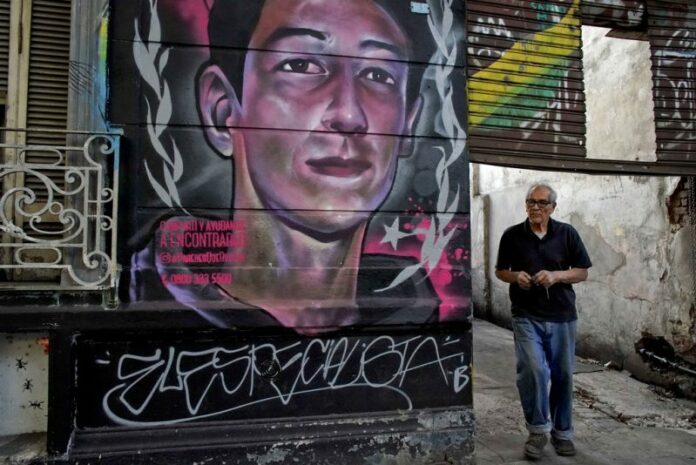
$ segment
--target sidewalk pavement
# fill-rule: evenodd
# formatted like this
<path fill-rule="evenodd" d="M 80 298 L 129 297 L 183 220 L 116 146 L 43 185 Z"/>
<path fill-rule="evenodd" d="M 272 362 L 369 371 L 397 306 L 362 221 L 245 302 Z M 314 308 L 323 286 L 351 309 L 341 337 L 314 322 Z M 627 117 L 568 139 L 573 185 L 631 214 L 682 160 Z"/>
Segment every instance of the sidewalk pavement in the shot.
<path fill-rule="evenodd" d="M 696 465 L 696 403 L 680 399 L 667 398 L 659 395 L 647 385 L 633 379 L 625 372 L 606 369 L 601 365 L 579 360 L 574 378 L 575 396 L 574 408 L 576 457 L 558 457 L 550 444 L 545 447 L 543 457 L 537 461 L 528 461 L 522 453 L 527 434 L 515 384 L 515 361 L 512 332 L 484 321 L 476 319 L 474 326 L 474 405 L 477 422 L 476 465 L 537 463 L 542 464 L 625 465 L 647 464 L 652 465 Z"/>

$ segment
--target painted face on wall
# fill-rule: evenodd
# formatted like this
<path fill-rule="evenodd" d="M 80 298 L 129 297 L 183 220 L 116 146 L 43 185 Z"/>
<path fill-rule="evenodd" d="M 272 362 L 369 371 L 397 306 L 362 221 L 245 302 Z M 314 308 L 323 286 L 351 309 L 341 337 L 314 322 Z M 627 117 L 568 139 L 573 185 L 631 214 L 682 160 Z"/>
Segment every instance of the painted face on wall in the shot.
<path fill-rule="evenodd" d="M 331 233 L 355 227 L 382 203 L 392 186 L 399 152 L 406 152 L 403 136 L 410 135 L 418 105 L 408 110 L 406 100 L 408 41 L 398 24 L 382 9 L 371 0 L 267 0 L 249 45 L 250 50 L 283 50 L 279 52 L 248 51 L 244 69 L 243 92 L 234 126 L 239 127 L 234 149 L 235 157 L 248 172 L 249 181 L 265 208 L 292 212 L 286 219 L 302 229 Z"/>

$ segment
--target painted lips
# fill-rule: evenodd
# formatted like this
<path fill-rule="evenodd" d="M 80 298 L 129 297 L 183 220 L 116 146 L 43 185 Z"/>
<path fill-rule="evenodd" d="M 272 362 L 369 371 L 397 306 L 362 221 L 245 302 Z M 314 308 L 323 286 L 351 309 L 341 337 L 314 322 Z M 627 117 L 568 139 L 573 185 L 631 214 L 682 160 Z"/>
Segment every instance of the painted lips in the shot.
<path fill-rule="evenodd" d="M 372 166 L 369 162 L 353 159 L 345 159 L 338 157 L 327 157 L 319 159 L 309 160 L 305 163 L 315 172 L 322 175 L 345 178 L 352 177 L 358 177 Z"/>

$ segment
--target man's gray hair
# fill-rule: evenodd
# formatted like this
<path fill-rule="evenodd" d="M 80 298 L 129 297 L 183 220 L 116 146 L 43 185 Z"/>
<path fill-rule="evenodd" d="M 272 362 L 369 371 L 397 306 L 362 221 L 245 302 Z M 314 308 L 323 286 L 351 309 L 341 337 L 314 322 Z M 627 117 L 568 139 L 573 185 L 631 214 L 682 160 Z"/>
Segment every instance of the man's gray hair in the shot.
<path fill-rule="evenodd" d="M 549 192 L 549 197 L 548 199 L 550 202 L 555 204 L 557 200 L 557 193 L 552 187 L 547 184 L 543 183 L 538 183 L 531 186 L 528 191 L 525 199 L 530 199 L 531 195 L 536 189 L 543 188 L 547 189 Z"/>

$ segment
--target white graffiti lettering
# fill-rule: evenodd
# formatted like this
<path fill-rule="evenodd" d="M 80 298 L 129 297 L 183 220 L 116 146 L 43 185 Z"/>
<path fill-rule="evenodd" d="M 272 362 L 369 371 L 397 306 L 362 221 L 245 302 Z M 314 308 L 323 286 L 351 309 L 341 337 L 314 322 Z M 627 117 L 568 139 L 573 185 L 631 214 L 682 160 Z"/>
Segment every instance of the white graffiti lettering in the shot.
<path fill-rule="evenodd" d="M 656 74 L 659 79 L 668 83 L 669 89 L 656 89 L 656 96 L 663 101 L 656 103 L 662 107 L 658 109 L 658 116 L 672 120 L 673 122 L 670 128 L 675 130 L 672 138 L 673 142 L 663 142 L 660 148 L 668 150 L 673 149 L 682 149 L 679 144 L 696 140 L 696 133 L 693 122 L 696 118 L 696 72 L 693 61 L 694 54 L 693 50 L 696 40 L 691 30 L 678 28 L 668 40 L 664 48 L 657 52 L 658 63 Z M 674 68 L 678 69 L 682 66 L 682 72 L 676 77 L 671 74 Z M 679 62 L 686 59 L 685 63 Z"/>
<path fill-rule="evenodd" d="M 215 347 L 198 351 L 180 350 L 174 347 L 157 348 L 149 355 L 127 353 L 120 356 L 115 375 L 117 383 L 102 397 L 102 407 L 106 416 L 116 424 L 160 426 L 216 417 L 264 403 L 277 402 L 287 405 L 300 396 L 310 396 L 314 393 L 352 388 L 388 390 L 401 400 L 403 410 L 413 409 L 413 402 L 405 384 L 421 376 L 436 380 L 454 394 L 460 393 L 470 382 L 469 358 L 463 350 L 460 339 L 417 336 L 399 341 L 389 335 L 367 339 L 355 338 L 321 339 L 277 345 L 270 343 L 245 345 L 233 348 Z M 162 409 L 162 405 L 173 399 L 182 407 Z"/>

